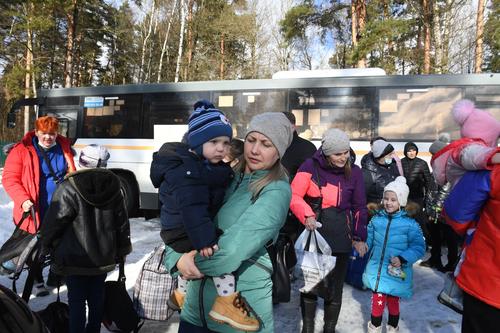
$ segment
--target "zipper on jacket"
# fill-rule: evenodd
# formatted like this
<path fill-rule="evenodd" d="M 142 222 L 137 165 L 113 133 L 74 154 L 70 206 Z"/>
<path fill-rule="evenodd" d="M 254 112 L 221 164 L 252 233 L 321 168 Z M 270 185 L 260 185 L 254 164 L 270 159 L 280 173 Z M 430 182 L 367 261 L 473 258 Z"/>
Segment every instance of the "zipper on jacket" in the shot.
<path fill-rule="evenodd" d="M 390 214 L 389 213 L 388 218 L 389 220 L 387 225 L 385 234 L 384 239 L 381 256 L 377 274 L 377 278 L 375 288 L 375 292 L 377 292 L 380 279 L 383 262 L 385 255 L 386 246 L 388 238 L 389 231 L 391 222 L 392 222 L 392 215 Z"/>

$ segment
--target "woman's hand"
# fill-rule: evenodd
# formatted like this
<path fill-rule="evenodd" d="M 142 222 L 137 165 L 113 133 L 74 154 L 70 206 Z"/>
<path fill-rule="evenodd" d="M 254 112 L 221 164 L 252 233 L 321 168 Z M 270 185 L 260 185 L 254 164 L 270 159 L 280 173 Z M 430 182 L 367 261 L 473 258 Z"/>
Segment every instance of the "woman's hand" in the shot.
<path fill-rule="evenodd" d="M 354 247 L 357 252 L 359 253 L 360 257 L 364 257 L 364 256 L 367 252 L 368 251 L 368 247 L 366 243 L 362 241 L 354 241 L 353 244 Z"/>
<path fill-rule="evenodd" d="M 392 266 L 397 267 L 401 267 L 401 262 L 399 258 L 397 257 L 393 257 L 392 256 L 391 261 Z"/>
<path fill-rule="evenodd" d="M 313 231 L 314 230 L 317 228 L 317 222 L 315 218 L 316 217 L 311 216 L 309 217 L 307 217 L 304 224 L 306 229 L 309 230 Z"/>
<path fill-rule="evenodd" d="M 204 275 L 199 271 L 194 262 L 194 257 L 198 251 L 194 250 L 190 252 L 183 254 L 178 261 L 176 266 L 184 278 L 189 280 L 202 278 Z"/>
<path fill-rule="evenodd" d="M 28 199 L 29 200 L 24 201 L 22 204 L 22 208 L 24 212 L 29 212 L 32 206 L 33 206 L 33 202 L 32 201 Z"/>

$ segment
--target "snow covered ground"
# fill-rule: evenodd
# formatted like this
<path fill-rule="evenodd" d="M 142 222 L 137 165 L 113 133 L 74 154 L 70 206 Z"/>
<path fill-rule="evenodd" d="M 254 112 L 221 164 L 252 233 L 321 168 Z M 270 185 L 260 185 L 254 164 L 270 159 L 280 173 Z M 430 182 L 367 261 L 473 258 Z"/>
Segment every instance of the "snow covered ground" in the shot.
<path fill-rule="evenodd" d="M 436 297 L 443 285 L 443 274 L 430 269 L 415 265 L 414 284 L 414 296 L 408 300 L 402 300 L 401 309 L 400 332 L 437 333 L 445 333 L 460 332 L 461 317 L 438 302 Z M 130 220 L 133 245 L 133 252 L 128 256 L 125 270 L 127 277 L 126 285 L 130 293 L 143 263 L 155 246 L 161 243 L 158 220 L 147 220 L 135 218 Z M 370 292 L 357 290 L 345 284 L 343 296 L 343 303 L 337 328 L 338 333 L 351 333 L 366 332 L 366 324 L 370 317 Z M 291 302 L 275 306 L 275 331 L 281 333 L 300 332 L 300 322 L 299 293 L 294 289 Z M 0 244 L 4 243 L 14 229 L 12 221 L 12 202 L 0 185 Z M 141 333 L 170 333 L 177 332 L 178 322 L 178 317 L 174 316 L 168 323 L 163 322 L 147 321 L 141 330 Z M 31 298 L 29 304 L 33 310 L 40 310 L 57 298 L 53 294 L 45 297 Z M 321 304 L 317 311 L 316 332 L 322 332 L 322 322 L 323 312 Z M 0 283 L 7 286 L 11 286 L 11 280 L 4 276 L 0 276 Z M 26 274 L 23 274 L 18 282 L 18 290 L 22 290 Z M 67 301 L 65 287 L 61 289 L 62 300 Z M 116 279 L 118 275 L 116 271 L 108 275 L 108 279 Z M 101 332 L 108 332 L 103 326 Z M 48 275 L 45 269 L 44 276 Z"/>

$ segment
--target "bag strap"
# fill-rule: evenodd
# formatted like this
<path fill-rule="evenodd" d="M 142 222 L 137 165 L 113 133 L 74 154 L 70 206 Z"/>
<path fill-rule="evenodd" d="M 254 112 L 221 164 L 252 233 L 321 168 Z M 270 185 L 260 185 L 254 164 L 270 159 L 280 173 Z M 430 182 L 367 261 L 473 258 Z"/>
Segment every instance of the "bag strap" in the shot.
<path fill-rule="evenodd" d="M 124 268 L 124 262 L 122 259 L 119 264 L 119 275 L 117 281 L 122 283 L 125 284 L 126 278 Z"/>
<path fill-rule="evenodd" d="M 311 230 L 309 230 L 309 234 L 304 248 L 304 251 L 309 251 L 311 239 L 314 238 L 314 240 L 316 247 L 316 252 L 320 254 L 323 254 L 319 246 L 315 231 Z"/>
<path fill-rule="evenodd" d="M 321 216 L 322 211 L 323 193 L 322 195 L 321 180 L 319 174 L 318 162 L 314 159 L 313 160 L 314 172 L 316 180 L 320 194 L 319 199 L 319 204 L 318 220 Z"/>
<path fill-rule="evenodd" d="M 41 153 L 43 158 L 49 169 L 50 174 L 52 175 L 55 180 L 55 183 L 58 184 L 62 182 L 62 179 L 56 175 L 56 174 L 44 149 L 42 147 L 39 149 Z"/>

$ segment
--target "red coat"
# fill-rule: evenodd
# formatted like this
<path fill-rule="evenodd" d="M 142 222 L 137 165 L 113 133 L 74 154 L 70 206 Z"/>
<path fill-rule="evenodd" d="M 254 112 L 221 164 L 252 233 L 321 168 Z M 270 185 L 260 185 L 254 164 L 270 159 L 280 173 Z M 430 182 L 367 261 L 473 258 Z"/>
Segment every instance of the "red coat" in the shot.
<path fill-rule="evenodd" d="M 32 140 L 35 135 L 34 131 L 30 131 L 24 136 L 22 140 L 13 147 L 9 153 L 6 160 L 2 176 L 2 183 L 5 190 L 14 202 L 13 217 L 15 224 L 21 219 L 23 212 L 21 204 L 27 200 L 34 202 L 36 214 L 37 224 L 40 222 L 39 210 L 40 166 L 40 162 L 34 146 Z M 58 135 L 56 141 L 61 147 L 68 166 L 68 172 L 72 172 L 76 170 L 74 162 L 74 155 L 72 151 L 70 141 L 65 137 Z M 30 216 L 27 221 L 23 222 L 21 229 L 30 233 L 35 233 L 34 222 Z"/>

